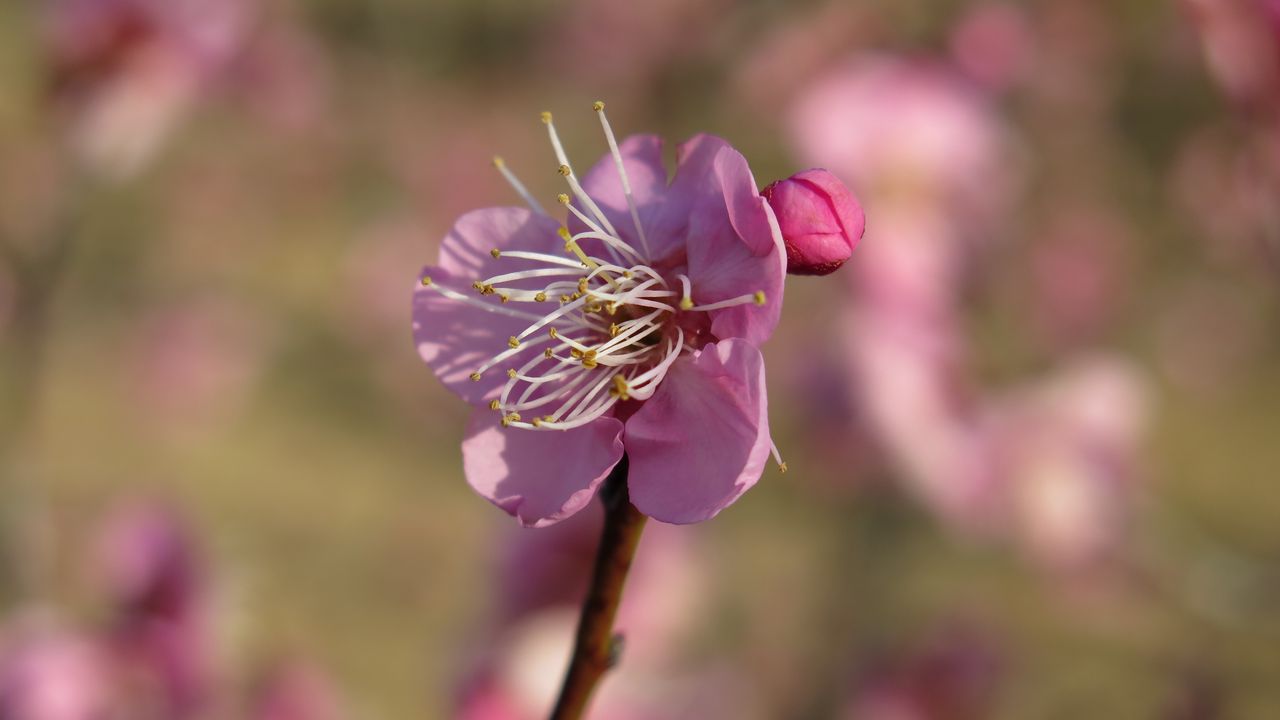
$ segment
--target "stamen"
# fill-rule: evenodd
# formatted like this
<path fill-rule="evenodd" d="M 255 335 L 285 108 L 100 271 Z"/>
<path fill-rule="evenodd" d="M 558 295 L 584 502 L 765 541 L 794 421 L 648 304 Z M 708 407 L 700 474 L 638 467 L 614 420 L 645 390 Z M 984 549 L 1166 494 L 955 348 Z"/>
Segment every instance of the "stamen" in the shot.
<path fill-rule="evenodd" d="M 630 399 L 629 390 L 626 377 L 622 374 L 618 374 L 613 377 L 614 387 L 610 392 L 616 398 L 621 401 L 625 401 Z"/>
<path fill-rule="evenodd" d="M 694 311 L 708 311 L 752 303 L 757 305 L 761 305 L 765 304 L 765 296 L 762 290 L 757 292 L 718 302 L 701 305 L 695 305 L 687 309 Z"/>
<path fill-rule="evenodd" d="M 604 111 L 604 102 L 596 101 L 592 106 L 598 115 L 618 171 L 624 194 L 626 198 L 631 216 L 646 257 L 652 259 L 652 254 L 638 214 L 638 210 L 626 172 L 623 160 L 610 124 Z"/>
<path fill-rule="evenodd" d="M 683 293 L 679 305 L 682 310 L 690 310 L 694 305 L 691 296 L 691 284 L 689 278 L 683 274 L 677 274 L 681 284 Z"/>
<path fill-rule="evenodd" d="M 573 172 L 549 112 L 543 112 L 542 119 L 548 129 L 549 137 L 559 166 L 557 171 L 566 178 L 575 196 L 600 222 L 601 226 L 614 236 L 618 234 L 602 211 L 591 199 L 580 186 Z"/>
<path fill-rule="evenodd" d="M 422 285 L 450 299 L 459 301 L 476 308 L 496 314 L 533 321 L 542 320 L 543 316 L 495 305 L 455 291 L 437 284 Z"/>
<path fill-rule="evenodd" d="M 779 472 L 784 474 L 788 471 L 787 463 L 782 460 L 780 453 L 776 445 L 771 439 L 770 443 L 771 453 L 778 467 Z"/>
<path fill-rule="evenodd" d="M 506 165 L 505 161 L 499 156 L 493 156 L 493 163 L 494 166 L 518 195 L 536 212 L 543 215 L 547 214 L 543 207 L 532 195 L 527 188 L 514 174 Z"/>

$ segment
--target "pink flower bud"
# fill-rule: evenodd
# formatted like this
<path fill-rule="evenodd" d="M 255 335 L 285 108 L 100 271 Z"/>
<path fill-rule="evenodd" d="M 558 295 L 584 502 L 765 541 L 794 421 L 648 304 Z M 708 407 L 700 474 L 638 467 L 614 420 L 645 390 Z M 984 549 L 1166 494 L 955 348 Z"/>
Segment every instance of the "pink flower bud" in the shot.
<path fill-rule="evenodd" d="M 846 261 L 863 234 L 865 225 L 864 213 L 851 191 L 831 173 L 823 169 L 809 169 L 770 184 L 761 193 L 775 213 L 787 252 L 787 273 L 799 275 L 826 275 L 836 270 Z"/>

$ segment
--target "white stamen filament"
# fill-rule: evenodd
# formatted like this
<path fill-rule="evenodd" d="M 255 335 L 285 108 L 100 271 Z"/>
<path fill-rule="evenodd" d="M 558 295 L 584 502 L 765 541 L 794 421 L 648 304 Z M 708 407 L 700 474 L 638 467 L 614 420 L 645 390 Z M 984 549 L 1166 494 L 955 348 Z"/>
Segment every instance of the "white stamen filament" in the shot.
<path fill-rule="evenodd" d="M 604 103 L 599 101 L 592 105 L 598 115 L 617 169 L 623 190 L 635 228 L 646 256 L 652 256 L 639 215 L 622 157 L 612 129 L 604 111 Z"/>
<path fill-rule="evenodd" d="M 492 161 L 494 166 L 518 195 L 538 214 L 546 215 L 547 213 L 540 203 L 535 199 L 525 186 L 506 165 L 505 161 L 499 156 L 495 156 Z"/>

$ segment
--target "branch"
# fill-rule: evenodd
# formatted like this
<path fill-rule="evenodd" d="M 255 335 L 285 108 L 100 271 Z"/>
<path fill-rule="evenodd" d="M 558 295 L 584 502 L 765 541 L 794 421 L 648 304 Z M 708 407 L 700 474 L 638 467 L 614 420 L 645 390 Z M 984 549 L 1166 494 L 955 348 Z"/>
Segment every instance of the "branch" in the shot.
<path fill-rule="evenodd" d="M 590 587 L 582 608 L 572 657 L 561 691 L 549 720 L 578 720 L 582 718 L 592 693 L 602 677 L 617 662 L 621 647 L 621 637 L 613 634 L 612 629 L 625 581 L 647 518 L 630 503 L 627 487 L 628 459 L 625 454 L 605 482 L 599 495 L 605 507 L 605 520 Z"/>

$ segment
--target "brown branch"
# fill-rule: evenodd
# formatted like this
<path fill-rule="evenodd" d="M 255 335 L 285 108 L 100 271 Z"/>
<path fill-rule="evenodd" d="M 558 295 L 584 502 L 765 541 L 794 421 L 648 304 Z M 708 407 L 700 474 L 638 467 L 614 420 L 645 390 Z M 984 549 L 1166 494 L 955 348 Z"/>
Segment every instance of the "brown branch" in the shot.
<path fill-rule="evenodd" d="M 583 717 L 592 693 L 602 677 L 617 661 L 621 646 L 621 637 L 615 638 L 612 629 L 626 578 L 647 518 L 630 503 L 627 487 L 628 458 L 624 455 L 605 482 L 600 494 L 605 510 L 605 520 L 590 587 L 581 612 L 572 659 L 550 720 L 578 720 Z"/>

